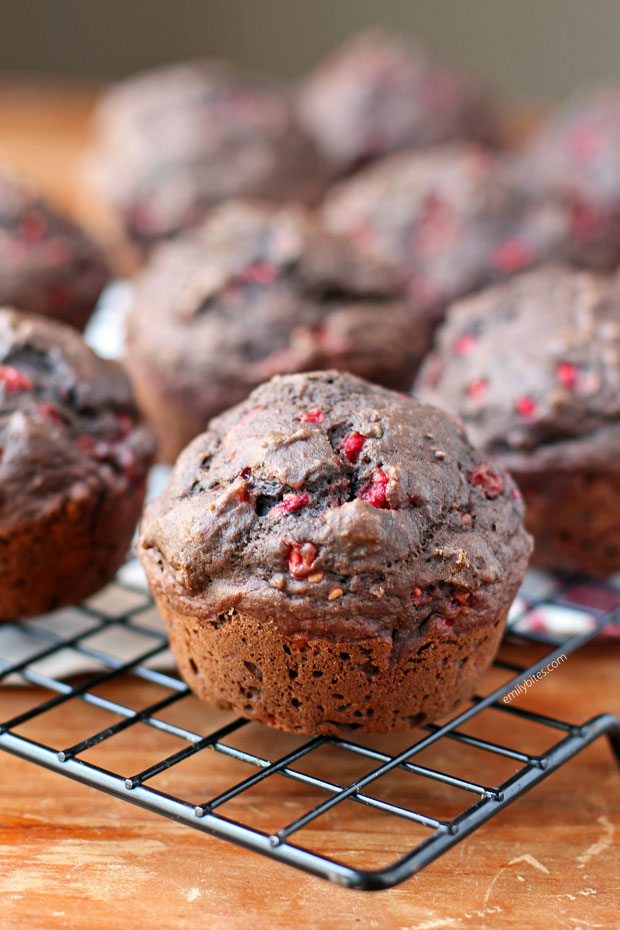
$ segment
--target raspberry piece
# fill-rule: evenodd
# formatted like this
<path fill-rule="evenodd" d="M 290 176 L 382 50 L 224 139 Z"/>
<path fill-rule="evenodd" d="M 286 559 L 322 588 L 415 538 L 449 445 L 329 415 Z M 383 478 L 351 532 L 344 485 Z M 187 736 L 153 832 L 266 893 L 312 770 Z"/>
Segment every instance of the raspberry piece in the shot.
<path fill-rule="evenodd" d="M 529 396 L 523 396 L 518 399 L 516 403 L 516 410 L 521 416 L 527 419 L 532 418 L 536 410 L 536 404 Z"/>
<path fill-rule="evenodd" d="M 243 283 L 269 284 L 273 282 L 279 273 L 277 267 L 270 263 L 264 262 L 256 262 L 249 265 L 240 272 L 236 278 Z"/>
<path fill-rule="evenodd" d="M 284 495 L 282 502 L 274 506 L 269 512 L 270 519 L 278 519 L 285 514 L 297 512 L 309 504 L 311 499 L 307 492 L 300 495 L 290 494 Z"/>
<path fill-rule="evenodd" d="M 301 542 L 292 540 L 287 542 L 290 547 L 288 558 L 289 572 L 296 578 L 304 578 L 313 573 L 313 568 L 318 552 L 317 548 L 313 543 L 307 542 Z"/>
<path fill-rule="evenodd" d="M 481 399 L 487 392 L 489 386 L 488 379 L 480 378 L 470 383 L 466 389 L 469 397 L 473 399 Z"/>
<path fill-rule="evenodd" d="M 472 334 L 465 333 L 456 340 L 453 346 L 453 350 L 456 355 L 464 356 L 470 353 L 475 345 L 476 341 L 476 337 Z"/>
<path fill-rule="evenodd" d="M 373 506 L 380 509 L 391 509 L 386 494 L 387 485 L 389 480 L 388 475 L 380 469 L 376 469 L 373 474 L 373 481 L 361 490 L 359 495 L 360 499 L 365 500 Z"/>
<path fill-rule="evenodd" d="M 583 161 L 587 161 L 595 155 L 601 148 L 603 141 L 601 132 L 594 127 L 585 123 L 573 129 L 569 142 L 570 150 L 575 158 Z"/>
<path fill-rule="evenodd" d="M 130 433 L 133 428 L 133 419 L 126 411 L 121 411 L 116 414 L 117 427 L 118 426 L 117 438 L 122 439 L 126 437 Z"/>
<path fill-rule="evenodd" d="M 37 412 L 51 421 L 59 423 L 65 423 L 57 407 L 51 403 L 37 403 L 36 408 Z"/>
<path fill-rule="evenodd" d="M 602 218 L 600 210 L 585 201 L 578 199 L 574 199 L 571 205 L 571 229 L 576 239 L 582 242 L 586 242 L 592 239 L 600 230 L 602 223 Z"/>
<path fill-rule="evenodd" d="M 461 592 L 459 593 L 454 593 L 452 596 L 452 600 L 462 606 L 467 605 L 470 601 L 472 596 L 471 592 Z"/>
<path fill-rule="evenodd" d="M 492 499 L 497 497 L 504 491 L 504 478 L 502 474 L 491 468 L 486 463 L 482 463 L 475 468 L 469 475 L 469 481 L 472 486 L 481 488 L 487 498 Z"/>
<path fill-rule="evenodd" d="M 302 422 L 323 423 L 325 420 L 325 415 L 323 411 L 317 408 L 312 408 L 299 414 L 298 420 Z"/>
<path fill-rule="evenodd" d="M 20 237 L 27 242 L 36 242 L 44 238 L 47 230 L 47 224 L 43 215 L 37 211 L 32 211 L 24 213 L 19 222 L 18 228 Z"/>
<path fill-rule="evenodd" d="M 448 618 L 444 617 L 438 617 L 437 619 L 440 626 L 445 629 L 452 629 L 454 621 Z"/>
<path fill-rule="evenodd" d="M 245 466 L 242 470 L 240 474 L 244 479 L 248 479 L 252 475 L 252 471 L 250 466 Z"/>
<path fill-rule="evenodd" d="M 4 384 L 5 388 L 8 393 L 17 393 L 29 390 L 33 388 L 33 383 L 31 378 L 12 365 L 0 366 L 0 384 Z"/>
<path fill-rule="evenodd" d="M 256 407 L 251 410 L 242 417 L 238 425 L 241 426 L 245 425 L 253 419 L 263 408 L 261 407 Z"/>
<path fill-rule="evenodd" d="M 579 375 L 579 370 L 576 365 L 569 363 L 559 363 L 556 368 L 556 373 L 557 379 L 564 388 L 572 389 L 576 386 Z"/>
<path fill-rule="evenodd" d="M 504 242 L 497 246 L 492 256 L 491 262 L 494 268 L 499 271 L 505 273 L 512 273 L 520 270 L 526 267 L 531 261 L 533 257 L 531 248 L 525 243 L 517 239 L 512 239 Z"/>
<path fill-rule="evenodd" d="M 354 465 L 357 461 L 367 438 L 358 432 L 353 432 L 344 437 L 341 447 L 341 450 L 345 458 Z"/>

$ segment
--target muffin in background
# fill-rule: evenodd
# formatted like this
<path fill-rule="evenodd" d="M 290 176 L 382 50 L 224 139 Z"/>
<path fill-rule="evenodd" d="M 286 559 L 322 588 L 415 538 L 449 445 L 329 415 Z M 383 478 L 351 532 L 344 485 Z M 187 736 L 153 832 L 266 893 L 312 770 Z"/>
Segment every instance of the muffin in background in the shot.
<path fill-rule="evenodd" d="M 430 328 L 422 316 L 402 295 L 402 278 L 395 268 L 362 255 L 348 240 L 328 234 L 304 208 L 233 200 L 215 209 L 196 232 L 159 247 L 136 282 L 127 325 L 127 364 L 139 402 L 159 437 L 162 459 L 172 462 L 189 441 L 204 430 L 211 417 L 245 398 L 253 388 L 274 374 L 332 367 L 349 370 L 399 390 L 409 390 L 417 366 L 430 347 Z"/>
<path fill-rule="evenodd" d="M 168 491 L 146 507 L 138 552 L 165 623 L 182 676 L 201 699 L 282 730 L 306 733 L 384 732 L 409 728 L 442 717 L 471 696 L 494 656 L 504 628 L 507 613 L 525 572 L 532 541 L 523 528 L 521 502 L 508 475 L 473 449 L 459 424 L 446 413 L 348 374 L 330 371 L 276 377 L 257 388 L 245 402 L 215 419 L 178 459 Z"/>
<path fill-rule="evenodd" d="M 405 148 L 424 148 L 456 139 L 469 139 L 487 143 L 496 142 L 499 136 L 497 115 L 486 90 L 474 80 L 451 70 L 431 59 L 418 44 L 400 35 L 375 27 L 352 36 L 317 65 L 300 84 L 297 97 L 300 122 L 315 141 L 322 156 L 339 174 L 345 174 L 367 162 Z"/>
<path fill-rule="evenodd" d="M 571 230 L 577 262 L 586 266 L 604 270 L 613 269 L 620 261 L 620 85 L 608 85 L 578 92 L 561 105 L 535 129 L 515 159 L 514 166 L 526 194 L 536 197 L 554 195 L 567 203 L 571 219 Z"/>
<path fill-rule="evenodd" d="M 120 219 L 130 240 L 144 251 L 157 241 L 199 224 L 210 207 L 232 196 L 252 196 L 280 202 L 291 200 L 314 202 L 321 196 L 328 177 L 313 144 L 297 124 L 288 90 L 264 77 L 247 73 L 224 61 L 199 61 L 167 66 L 132 76 L 111 87 L 103 96 L 95 115 L 93 143 L 87 166 L 87 180 L 94 191 Z"/>
<path fill-rule="evenodd" d="M 558 266 L 537 269 L 455 304 L 437 335 L 435 350 L 422 367 L 415 388 L 416 397 L 452 412 L 462 418 L 472 442 L 511 471 L 525 498 L 527 527 L 535 538 L 534 562 L 540 566 L 605 574 L 620 570 L 620 282 L 597 274 Z"/>
<path fill-rule="evenodd" d="M 47 319 L 0 308 L 0 620 L 20 619 L 81 601 L 111 581 L 127 553 L 144 498 L 147 471 L 154 454 L 155 442 L 139 417 L 127 377 L 117 363 L 97 358 L 73 328 Z"/>
<path fill-rule="evenodd" d="M 0 305 L 10 305 L 22 311 L 49 316 L 80 329 L 84 328 L 109 277 L 108 269 L 101 250 L 79 226 L 26 184 L 5 170 L 0 170 Z"/>
<path fill-rule="evenodd" d="M 441 319 L 447 303 L 499 278 L 508 276 L 549 259 L 563 257 L 568 247 L 567 216 L 563 203 L 525 197 L 502 160 L 477 145 L 459 143 L 421 152 L 409 151 L 396 154 L 333 186 L 324 202 L 320 216 L 329 230 L 350 237 L 366 254 L 396 263 L 407 279 L 410 296 L 433 320 Z"/>

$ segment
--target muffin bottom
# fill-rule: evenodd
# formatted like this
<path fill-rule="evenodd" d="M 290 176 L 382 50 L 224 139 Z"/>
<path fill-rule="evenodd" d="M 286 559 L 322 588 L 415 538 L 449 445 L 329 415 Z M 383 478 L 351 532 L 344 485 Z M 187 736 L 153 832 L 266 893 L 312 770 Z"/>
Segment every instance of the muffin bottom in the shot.
<path fill-rule="evenodd" d="M 586 572 L 597 575 L 610 574 L 620 570 L 620 470 L 587 469 L 543 474 L 520 473 L 513 469 L 512 473 L 523 494 L 526 506 L 526 527 L 533 535 L 536 542 L 531 564 L 545 568 Z"/>
<path fill-rule="evenodd" d="M 110 488 L 102 494 L 92 493 L 65 500 L 36 519 L 25 520 L 21 525 L 0 532 L 0 621 L 24 618 L 77 603 L 95 593 L 112 580 L 127 554 L 144 499 L 146 483 L 144 478 L 130 487 L 125 484 Z"/>
<path fill-rule="evenodd" d="M 495 656 L 503 633 L 508 610 L 491 623 L 457 634 L 435 628 L 416 637 L 414 645 L 400 649 L 391 641 L 374 638 L 351 641 L 283 634 L 273 621 L 265 622 L 234 610 L 206 621 L 175 610 L 164 593 L 155 586 L 155 598 L 166 625 L 181 675 L 198 697 L 207 703 L 284 731 L 308 734 L 379 733 L 408 729 L 442 717 L 471 696 Z"/>

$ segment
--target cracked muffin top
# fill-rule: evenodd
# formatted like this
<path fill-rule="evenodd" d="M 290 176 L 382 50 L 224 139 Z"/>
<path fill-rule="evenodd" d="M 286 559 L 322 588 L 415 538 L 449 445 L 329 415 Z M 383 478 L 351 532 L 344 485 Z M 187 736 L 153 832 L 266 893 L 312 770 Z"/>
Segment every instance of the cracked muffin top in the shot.
<path fill-rule="evenodd" d="M 620 292 L 617 279 L 560 266 L 549 266 L 532 271 L 455 304 L 439 332 L 434 353 L 429 356 L 419 376 L 415 392 L 419 399 L 442 406 L 461 417 L 473 442 L 517 471 L 611 462 L 620 454 Z"/>
<path fill-rule="evenodd" d="M 154 453 L 153 439 L 140 420 L 127 377 L 117 363 L 99 358 L 87 347 L 77 332 L 62 324 L 3 308 L 0 312 L 0 528 L 28 519 L 68 498 L 99 493 L 104 484 L 141 481 Z"/>
<path fill-rule="evenodd" d="M 250 201 L 231 201 L 215 209 L 196 232 L 159 248 L 136 284 L 133 306 L 128 322 L 128 355 L 132 366 L 162 373 L 161 377 L 190 392 L 188 403 L 204 394 L 213 385 L 230 389 L 235 400 L 241 400 L 253 387 L 275 374 L 331 367 L 355 370 L 358 374 L 407 390 L 418 363 L 429 347 L 431 332 L 420 315 L 402 296 L 402 276 L 396 268 L 363 255 L 347 239 L 325 232 L 304 207 L 281 207 Z M 220 409 L 231 404 L 225 400 Z"/>
<path fill-rule="evenodd" d="M 497 120 L 488 96 L 475 82 L 432 61 L 421 47 L 398 34 L 375 28 L 353 36 L 321 62 L 300 85 L 298 95 L 300 121 L 315 140 L 323 156 L 342 173 L 367 161 L 388 154 L 404 147 L 420 148 L 459 138 L 468 138 L 486 142 L 494 141 L 497 135 Z"/>
<path fill-rule="evenodd" d="M 12 176 L 3 172 L 0 176 L 0 305 L 11 305 L 22 311 L 48 315 L 80 328 L 84 326 L 109 276 L 107 266 L 101 251 L 80 227 L 53 207 L 43 198 Z"/>
<path fill-rule="evenodd" d="M 254 613 L 288 631 L 348 638 L 415 636 L 423 624 L 431 623 L 454 632 L 493 620 L 510 604 L 524 574 L 532 542 L 523 527 L 520 494 L 507 474 L 473 450 L 458 422 L 439 410 L 345 373 L 331 371 L 276 377 L 256 389 L 246 401 L 212 421 L 207 432 L 196 438 L 179 457 L 168 491 L 146 508 L 141 530 L 141 556 L 159 563 L 163 582 L 181 610 L 185 601 L 191 614 L 213 619 L 231 609 Z"/>
<path fill-rule="evenodd" d="M 267 78 L 242 71 L 226 61 L 198 61 L 167 66 L 129 77 L 107 90 L 95 115 L 95 140 L 88 167 L 90 181 L 122 212 L 128 232 L 135 242 L 145 246 L 197 224 L 212 205 L 232 196 L 254 196 L 276 201 L 294 200 L 315 201 L 325 186 L 325 172 L 313 144 L 297 124 L 288 90 Z"/>

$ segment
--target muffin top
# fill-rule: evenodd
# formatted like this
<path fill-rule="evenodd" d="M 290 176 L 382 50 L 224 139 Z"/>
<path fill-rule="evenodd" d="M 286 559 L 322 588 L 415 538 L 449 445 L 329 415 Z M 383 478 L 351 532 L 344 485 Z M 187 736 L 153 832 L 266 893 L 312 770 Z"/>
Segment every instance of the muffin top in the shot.
<path fill-rule="evenodd" d="M 582 196 L 584 210 L 587 205 L 618 210 L 620 206 L 620 85 L 601 87 L 583 91 L 570 98 L 536 129 L 526 144 L 523 154 L 524 180 L 535 188 L 542 186 Z"/>
<path fill-rule="evenodd" d="M 457 74 L 430 60 L 420 47 L 402 36 L 379 29 L 370 29 L 352 37 L 320 63 L 299 87 L 298 106 L 301 122 L 316 142 L 323 156 L 340 171 L 345 171 L 367 160 L 386 155 L 404 147 L 419 148 L 458 138 L 469 138 L 487 142 L 494 140 L 497 134 L 496 118 L 487 95 L 470 79 Z"/>
<path fill-rule="evenodd" d="M 386 380 L 404 365 L 413 377 L 414 364 L 428 347 L 430 333 L 418 313 L 401 297 L 402 277 L 397 269 L 362 255 L 348 240 L 326 233 L 302 207 L 279 207 L 247 201 L 231 201 L 215 209 L 196 233 L 159 247 L 136 284 L 133 308 L 128 321 L 128 349 L 133 367 L 137 361 L 168 378 L 172 370 L 178 389 L 205 389 L 209 383 L 245 388 L 245 393 L 274 374 L 323 367 L 353 367 L 361 374 L 384 372 Z"/>
<path fill-rule="evenodd" d="M 288 90 L 264 77 L 246 73 L 223 61 L 198 61 L 164 67 L 131 77 L 112 87 L 104 96 L 95 115 L 95 143 L 89 166 L 91 181 L 124 212 L 129 233 L 140 243 L 146 244 L 197 224 L 211 205 L 231 196 L 255 196 L 277 201 L 317 199 L 326 181 L 313 144 L 297 126 Z"/>
<path fill-rule="evenodd" d="M 408 277 L 411 296 L 423 307 L 440 312 L 447 302 L 489 281 L 522 270 L 564 249 L 566 236 L 566 216 L 560 204 L 527 200 L 512 181 L 511 172 L 503 170 L 503 164 L 479 146 L 462 144 L 442 147 L 424 152 L 408 152 L 395 155 L 336 185 L 325 201 L 321 217 L 329 229 L 349 236 L 368 253 L 395 261 Z"/>
<path fill-rule="evenodd" d="M 254 613 L 292 633 L 351 638 L 412 636 L 427 622 L 455 632 L 496 618 L 512 599 L 523 576 L 531 543 L 523 528 L 520 496 L 508 475 L 474 451 L 457 421 L 439 410 L 342 372 L 324 371 L 301 375 L 278 376 L 256 389 L 245 402 L 212 421 L 207 432 L 196 438 L 178 459 L 168 491 L 146 508 L 139 545 L 144 558 L 160 564 L 163 583 L 178 609 L 225 622 L 227 610 Z"/>
<path fill-rule="evenodd" d="M 0 304 L 12 305 L 23 311 L 49 315 L 80 327 L 84 325 L 108 277 L 108 271 L 102 253 L 87 235 L 72 221 L 57 211 L 39 195 L 7 173 L 1 173 L 0 178 Z"/>
<path fill-rule="evenodd" d="M 4 528 L 57 506 L 62 499 L 68 500 L 98 493 L 103 484 L 141 481 L 154 452 L 153 439 L 139 421 L 129 382 L 118 364 L 98 357 L 87 347 L 76 331 L 56 322 L 4 308 L 0 311 L 0 527 Z"/>
<path fill-rule="evenodd" d="M 461 417 L 473 442 L 517 471 L 567 467 L 583 463 L 606 464 L 620 453 L 620 293 L 617 280 L 560 266 L 550 266 L 531 271 L 455 304 L 437 336 L 436 349 L 423 366 L 414 392 L 424 401 L 437 404 Z"/>

